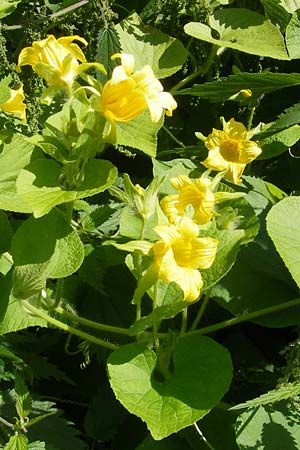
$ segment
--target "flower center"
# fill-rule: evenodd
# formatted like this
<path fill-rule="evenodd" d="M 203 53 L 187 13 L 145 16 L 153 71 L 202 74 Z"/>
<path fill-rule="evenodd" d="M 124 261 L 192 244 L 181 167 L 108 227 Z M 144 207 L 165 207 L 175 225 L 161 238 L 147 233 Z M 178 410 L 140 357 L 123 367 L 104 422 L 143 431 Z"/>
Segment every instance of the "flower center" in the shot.
<path fill-rule="evenodd" d="M 222 156 L 226 161 L 231 162 L 239 162 L 241 146 L 239 141 L 235 139 L 228 139 L 220 144 L 220 152 Z"/>

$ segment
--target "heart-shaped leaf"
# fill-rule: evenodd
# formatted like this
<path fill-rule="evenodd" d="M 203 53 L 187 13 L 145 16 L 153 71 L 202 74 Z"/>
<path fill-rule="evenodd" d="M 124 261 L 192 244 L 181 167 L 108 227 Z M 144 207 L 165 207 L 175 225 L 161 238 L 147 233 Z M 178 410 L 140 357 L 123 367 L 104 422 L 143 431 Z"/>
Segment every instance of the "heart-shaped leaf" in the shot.
<path fill-rule="evenodd" d="M 142 344 L 128 344 L 117 349 L 110 357 L 108 361 L 108 371 L 112 388 L 117 398 L 127 410 L 141 418 L 147 425 L 154 439 L 159 440 L 186 427 L 191 425 L 210 411 L 220 400 L 229 387 L 232 375 L 232 367 L 229 353 L 224 347 L 209 338 L 195 334 L 179 339 L 173 354 L 174 371 L 168 380 L 160 382 L 153 378 L 157 360 L 156 354 L 146 346 Z"/>

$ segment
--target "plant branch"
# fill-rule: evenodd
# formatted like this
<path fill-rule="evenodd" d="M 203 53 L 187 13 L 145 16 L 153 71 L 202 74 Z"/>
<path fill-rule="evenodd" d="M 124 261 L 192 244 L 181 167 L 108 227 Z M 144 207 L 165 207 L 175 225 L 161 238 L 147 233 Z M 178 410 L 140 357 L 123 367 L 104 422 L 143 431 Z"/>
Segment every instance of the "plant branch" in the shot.
<path fill-rule="evenodd" d="M 182 337 L 195 334 L 203 335 L 222 329 L 235 325 L 239 323 L 253 319 L 258 317 L 289 308 L 295 306 L 300 305 L 300 298 L 282 304 L 269 307 L 250 313 L 243 314 L 238 317 L 224 321 L 193 331 L 187 333 Z"/>
<path fill-rule="evenodd" d="M 76 315 L 63 309 L 63 308 L 59 306 L 55 308 L 55 312 L 65 317 L 81 324 L 90 328 L 98 329 L 99 330 L 119 334 L 128 335 L 128 329 L 118 327 L 104 324 L 96 322 L 90 320 Z"/>
<path fill-rule="evenodd" d="M 81 331 L 62 322 L 48 315 L 48 314 L 32 305 L 32 304 L 25 300 L 24 299 L 25 308 L 29 311 L 34 315 L 39 317 L 43 319 L 54 326 L 78 337 L 82 339 L 86 340 L 95 344 L 101 346 L 108 348 L 112 350 L 116 349 L 118 346 L 116 345 L 96 337 L 89 334 Z"/>

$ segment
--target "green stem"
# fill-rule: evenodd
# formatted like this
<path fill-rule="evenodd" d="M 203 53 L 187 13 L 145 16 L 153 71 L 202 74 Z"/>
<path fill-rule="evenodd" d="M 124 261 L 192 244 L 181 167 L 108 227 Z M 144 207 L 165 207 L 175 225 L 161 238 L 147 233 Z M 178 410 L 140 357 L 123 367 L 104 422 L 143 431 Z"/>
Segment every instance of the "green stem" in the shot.
<path fill-rule="evenodd" d="M 210 296 L 208 291 L 205 295 L 203 300 L 200 306 L 199 310 L 193 323 L 190 328 L 190 331 L 196 330 L 197 327 L 202 317 L 208 303 Z"/>
<path fill-rule="evenodd" d="M 104 324 L 96 322 L 90 320 L 76 315 L 65 310 L 61 307 L 56 307 L 54 311 L 65 317 L 81 324 L 85 326 L 103 331 L 120 334 L 127 335 L 128 335 L 128 329 L 118 327 Z"/>
<path fill-rule="evenodd" d="M 249 130 L 251 129 L 254 116 L 255 111 L 255 107 L 251 107 L 253 108 L 250 108 L 250 113 L 248 121 L 247 130 L 247 131 L 251 131 Z"/>
<path fill-rule="evenodd" d="M 14 429 L 14 425 L 7 421 L 3 418 L 0 416 L 0 422 L 4 425 L 12 429 Z"/>
<path fill-rule="evenodd" d="M 201 437 L 202 439 L 210 450 L 215 450 L 213 446 L 212 448 L 212 445 L 208 442 L 206 438 L 198 426 L 196 422 L 195 421 L 194 426 L 197 432 Z"/>
<path fill-rule="evenodd" d="M 215 45 L 212 45 L 210 52 L 204 64 L 202 64 L 199 68 L 199 69 L 192 73 L 182 80 L 177 83 L 169 92 L 173 94 L 174 94 L 184 86 L 194 79 L 200 75 L 203 76 L 208 72 L 211 66 L 216 55 L 217 51 L 219 47 Z"/>
<path fill-rule="evenodd" d="M 186 333 L 187 327 L 187 322 L 188 308 L 185 308 L 182 312 L 182 319 L 181 328 L 181 332 L 180 334 L 182 335 Z"/>
<path fill-rule="evenodd" d="M 56 327 L 71 334 L 75 335 L 94 344 L 108 348 L 112 350 L 118 348 L 118 346 L 109 342 L 103 340 L 74 328 L 50 316 L 46 313 L 32 305 L 28 301 L 24 300 L 24 302 L 26 309 L 36 316 L 37 316 L 51 324 Z"/>
<path fill-rule="evenodd" d="M 163 130 L 179 145 L 184 148 L 185 148 L 185 145 L 175 137 L 173 133 L 165 126 L 163 126 Z"/>
<path fill-rule="evenodd" d="M 184 336 L 192 335 L 197 334 L 202 335 L 206 334 L 222 329 L 235 325 L 242 322 L 246 321 L 265 315 L 285 309 L 295 306 L 300 305 L 300 299 L 296 299 L 279 305 L 265 308 L 254 312 L 245 314 L 235 318 L 231 319 L 193 331 L 186 333 Z"/>

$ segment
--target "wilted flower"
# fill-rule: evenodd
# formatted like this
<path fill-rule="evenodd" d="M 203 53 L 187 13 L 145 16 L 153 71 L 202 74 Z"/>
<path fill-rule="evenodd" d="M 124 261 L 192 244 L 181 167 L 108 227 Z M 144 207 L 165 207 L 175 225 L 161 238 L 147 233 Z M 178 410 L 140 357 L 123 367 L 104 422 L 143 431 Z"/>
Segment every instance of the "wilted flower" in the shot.
<path fill-rule="evenodd" d="M 24 99 L 25 99 L 23 90 L 23 86 L 20 87 L 20 88 L 16 90 L 10 89 L 10 98 L 6 101 L 4 103 L 0 104 L 0 108 L 4 111 L 8 113 L 11 113 L 19 115 L 20 119 L 24 121 L 26 120 L 26 106 L 24 102 L 23 104 Z"/>
<path fill-rule="evenodd" d="M 193 208 L 193 221 L 199 224 L 204 224 L 210 221 L 214 213 L 213 211 L 215 202 L 215 196 L 212 190 L 212 186 L 213 182 L 203 174 L 200 178 L 192 179 L 185 175 L 181 175 L 175 178 L 171 178 L 171 183 L 173 187 L 179 191 L 179 194 L 165 196 L 161 201 L 161 206 L 164 212 L 169 218 L 171 222 L 175 222 L 186 214 L 186 207 L 191 204 Z"/>
<path fill-rule="evenodd" d="M 208 237 L 199 238 L 199 227 L 189 218 L 186 217 L 176 224 L 156 226 L 154 229 L 161 239 L 158 242 L 154 243 L 150 252 L 154 255 L 154 261 L 149 271 L 156 272 L 158 278 L 167 283 L 172 282 L 177 283 L 184 293 L 184 299 L 188 301 L 195 301 L 199 296 L 203 283 L 201 275 L 198 269 L 207 269 L 211 267 L 216 255 L 218 240 Z"/>
<path fill-rule="evenodd" d="M 201 163 L 207 168 L 219 171 L 226 170 L 226 179 L 236 184 L 242 181 L 240 178 L 247 164 L 253 161 L 262 151 L 257 143 L 248 139 L 246 127 L 241 123 L 237 122 L 233 119 L 231 119 L 227 122 L 223 119 L 223 131 L 215 129 L 212 132 L 205 140 L 205 145 L 209 151 L 208 157 Z"/>
<path fill-rule="evenodd" d="M 158 122 L 165 110 L 167 115 L 171 116 L 173 110 L 178 106 L 171 94 L 163 91 L 163 86 L 155 76 L 151 67 L 147 65 L 140 70 L 134 71 L 134 59 L 133 55 L 123 53 L 112 55 L 112 59 L 121 58 L 121 65 L 114 68 L 111 79 L 105 83 L 101 96 L 99 109 L 113 126 L 115 122 L 126 122 L 133 119 L 146 109 L 148 108 L 150 112 L 152 122 Z"/>
<path fill-rule="evenodd" d="M 49 87 L 66 88 L 70 91 L 74 81 L 78 74 L 79 70 L 80 62 L 85 62 L 86 58 L 81 49 L 74 41 L 82 42 L 85 46 L 87 44 L 86 40 L 78 36 L 73 36 L 63 37 L 56 39 L 52 34 L 45 39 L 33 42 L 32 47 L 27 47 L 22 49 L 19 55 L 17 70 L 20 70 L 21 66 L 30 65 L 34 71 L 46 81 Z"/>

